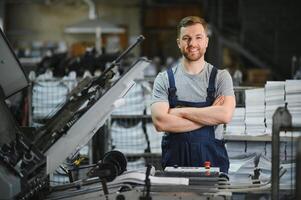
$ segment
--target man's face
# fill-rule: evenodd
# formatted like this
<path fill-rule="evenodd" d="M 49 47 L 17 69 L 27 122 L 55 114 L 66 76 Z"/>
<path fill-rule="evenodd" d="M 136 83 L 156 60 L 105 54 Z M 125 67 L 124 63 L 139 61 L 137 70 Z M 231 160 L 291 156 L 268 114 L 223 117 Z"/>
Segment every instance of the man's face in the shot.
<path fill-rule="evenodd" d="M 208 45 L 208 38 L 206 33 L 202 25 L 198 23 L 190 26 L 180 28 L 180 35 L 178 39 L 177 40 L 178 47 L 180 48 L 181 52 L 188 61 L 196 61 L 203 57 L 206 51 L 206 49 Z"/>

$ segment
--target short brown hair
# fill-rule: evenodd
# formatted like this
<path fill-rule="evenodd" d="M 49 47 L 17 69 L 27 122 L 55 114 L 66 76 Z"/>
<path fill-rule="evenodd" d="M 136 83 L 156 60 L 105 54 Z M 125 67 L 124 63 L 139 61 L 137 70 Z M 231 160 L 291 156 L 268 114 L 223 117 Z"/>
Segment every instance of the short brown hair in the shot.
<path fill-rule="evenodd" d="M 206 34 L 208 34 L 208 27 L 207 23 L 203 18 L 196 16 L 188 16 L 184 18 L 179 22 L 179 23 L 177 27 L 177 37 L 181 36 L 180 35 L 180 32 L 182 27 L 185 27 L 196 24 L 198 23 L 202 25 L 204 29 Z"/>

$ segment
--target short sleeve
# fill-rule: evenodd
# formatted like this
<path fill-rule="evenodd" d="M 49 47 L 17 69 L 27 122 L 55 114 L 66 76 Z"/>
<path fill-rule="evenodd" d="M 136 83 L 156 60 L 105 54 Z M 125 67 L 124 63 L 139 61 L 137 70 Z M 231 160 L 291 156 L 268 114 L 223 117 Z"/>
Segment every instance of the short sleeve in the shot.
<path fill-rule="evenodd" d="M 226 70 L 219 70 L 216 79 L 216 90 L 217 88 L 216 96 L 234 96 L 234 92 L 232 79 L 230 73 Z"/>
<path fill-rule="evenodd" d="M 168 102 L 168 82 L 166 72 L 162 72 L 158 74 L 154 82 L 153 86 L 152 97 L 151 104 L 155 103 L 156 102 Z"/>

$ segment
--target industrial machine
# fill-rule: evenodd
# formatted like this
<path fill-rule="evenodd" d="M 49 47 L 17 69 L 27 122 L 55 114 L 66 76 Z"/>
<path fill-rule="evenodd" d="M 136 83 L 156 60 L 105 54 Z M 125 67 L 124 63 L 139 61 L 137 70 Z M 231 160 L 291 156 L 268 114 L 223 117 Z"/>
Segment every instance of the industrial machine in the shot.
<path fill-rule="evenodd" d="M 126 93 L 134 84 L 133 80 L 138 77 L 151 62 L 144 58 L 137 59 L 128 69 L 122 69 L 123 73 L 117 76 L 118 69 L 120 60 L 144 39 L 143 36 L 138 37 L 135 43 L 127 49 L 104 71 L 100 77 L 94 78 L 86 78 L 69 94 L 68 99 L 59 111 L 40 128 L 34 130 L 29 134 L 25 134 L 16 122 L 5 102 L 5 99 L 28 86 L 28 81 L 20 64 L 1 29 L 0 31 L 1 35 L 0 40 L 0 65 L 1 69 L 0 82 L 0 115 L 1 121 L 0 138 L 0 199 L 43 199 L 43 190 L 48 190 L 49 186 L 48 175 L 58 168 L 59 164 L 78 148 L 86 144 L 103 124 L 112 111 L 116 107 L 115 101 L 123 97 Z"/>

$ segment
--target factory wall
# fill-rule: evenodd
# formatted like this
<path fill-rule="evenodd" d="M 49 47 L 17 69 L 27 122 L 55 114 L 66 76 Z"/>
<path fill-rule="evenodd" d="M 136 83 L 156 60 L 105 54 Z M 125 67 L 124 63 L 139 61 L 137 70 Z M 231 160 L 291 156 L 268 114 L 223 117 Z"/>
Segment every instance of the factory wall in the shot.
<path fill-rule="evenodd" d="M 88 15 L 89 9 L 87 5 L 81 1 L 73 1 L 75 2 L 65 1 L 60 2 L 58 1 L 48 5 L 44 3 L 8 3 L 6 7 L 7 20 L 5 25 L 9 39 L 13 43 L 21 42 L 24 43 L 33 41 L 52 42 L 65 41 L 69 45 L 75 42 L 82 41 L 94 42 L 95 38 L 94 34 L 70 34 L 64 33 L 64 28 L 69 25 L 71 25 L 83 20 L 88 19 Z M 126 28 L 129 40 L 130 40 L 140 34 L 139 17 L 139 7 L 131 5 L 125 7 L 121 5 L 109 5 L 102 3 L 96 3 L 96 11 L 100 18 L 116 25 L 119 25 Z"/>

